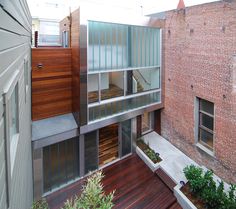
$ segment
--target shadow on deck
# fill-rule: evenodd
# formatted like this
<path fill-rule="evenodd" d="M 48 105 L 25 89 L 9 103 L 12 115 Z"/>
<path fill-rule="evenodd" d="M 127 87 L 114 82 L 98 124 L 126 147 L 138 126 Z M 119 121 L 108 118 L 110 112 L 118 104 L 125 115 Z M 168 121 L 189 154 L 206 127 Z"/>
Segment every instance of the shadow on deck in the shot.
<path fill-rule="evenodd" d="M 114 208 L 119 209 L 129 208 L 130 209 L 145 209 L 181 209 L 173 193 L 165 183 L 154 173 L 148 168 L 138 156 L 135 154 L 110 166 L 102 170 L 104 171 L 105 177 L 103 181 L 104 188 L 106 192 L 110 192 L 116 189 L 114 201 L 115 205 Z M 51 209 L 57 209 L 64 205 L 64 203 L 67 199 L 80 194 L 82 186 L 85 180 L 81 180 L 66 187 L 47 196 L 46 198 Z"/>

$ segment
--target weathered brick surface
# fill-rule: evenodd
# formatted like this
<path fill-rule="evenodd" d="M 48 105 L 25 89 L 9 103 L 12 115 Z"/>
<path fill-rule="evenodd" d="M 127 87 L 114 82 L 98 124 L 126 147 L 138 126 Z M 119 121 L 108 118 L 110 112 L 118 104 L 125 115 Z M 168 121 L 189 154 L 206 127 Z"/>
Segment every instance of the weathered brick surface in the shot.
<path fill-rule="evenodd" d="M 165 107 L 162 113 L 162 135 L 170 141 L 198 163 L 214 170 L 215 173 L 227 181 L 236 183 L 236 77 L 236 42 L 236 1 L 228 2 L 221 1 L 221 2 L 205 4 L 188 8 L 183 12 L 171 11 L 166 13 L 164 54 L 165 78 Z M 215 156 L 211 157 L 195 146 L 194 129 L 195 124 L 194 119 L 194 101 L 197 96 L 215 103 L 215 129 L 214 148 Z"/>

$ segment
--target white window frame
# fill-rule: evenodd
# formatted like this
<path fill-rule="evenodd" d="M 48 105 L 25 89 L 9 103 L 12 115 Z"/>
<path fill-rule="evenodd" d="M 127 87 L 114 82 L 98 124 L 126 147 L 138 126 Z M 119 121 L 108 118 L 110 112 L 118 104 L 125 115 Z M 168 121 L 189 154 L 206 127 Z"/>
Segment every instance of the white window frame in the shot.
<path fill-rule="evenodd" d="M 5 114 L 5 121 L 6 149 L 8 176 L 8 183 L 12 176 L 16 155 L 17 147 L 19 139 L 19 81 L 19 75 L 20 71 L 16 70 L 10 80 L 5 87 L 4 90 L 3 94 Z M 11 97 L 14 91 L 15 90 L 16 90 L 17 100 L 17 127 L 17 133 L 13 135 L 11 139 L 10 134 L 10 115 L 11 101 Z"/>

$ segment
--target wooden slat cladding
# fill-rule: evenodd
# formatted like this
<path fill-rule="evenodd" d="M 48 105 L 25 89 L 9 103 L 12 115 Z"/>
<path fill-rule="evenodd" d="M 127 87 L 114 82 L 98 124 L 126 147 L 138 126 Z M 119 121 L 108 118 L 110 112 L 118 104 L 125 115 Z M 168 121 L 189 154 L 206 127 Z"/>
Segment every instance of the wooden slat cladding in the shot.
<path fill-rule="evenodd" d="M 72 61 L 72 65 L 73 79 L 72 83 L 73 89 L 73 103 L 72 108 L 73 106 L 73 111 L 76 121 L 79 122 L 78 114 L 80 110 L 80 51 L 79 46 L 80 20 L 80 10 L 78 9 L 71 14 L 71 41 Z"/>
<path fill-rule="evenodd" d="M 71 60 L 71 48 L 36 48 L 32 50 L 32 120 L 38 120 L 72 112 L 72 83 Z M 38 68 L 38 64 L 42 64 L 42 68 Z"/>

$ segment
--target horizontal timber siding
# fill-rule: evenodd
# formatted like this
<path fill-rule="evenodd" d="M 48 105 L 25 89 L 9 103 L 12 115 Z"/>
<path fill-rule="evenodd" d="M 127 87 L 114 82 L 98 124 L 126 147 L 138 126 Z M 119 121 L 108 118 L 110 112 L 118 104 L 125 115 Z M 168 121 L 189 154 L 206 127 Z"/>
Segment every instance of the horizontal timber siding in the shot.
<path fill-rule="evenodd" d="M 32 120 L 38 120 L 68 113 L 72 112 L 72 94 L 71 89 L 72 85 L 71 58 L 71 49 L 59 48 L 36 48 L 32 50 Z M 38 64 L 42 64 L 42 68 L 38 68 Z"/>

